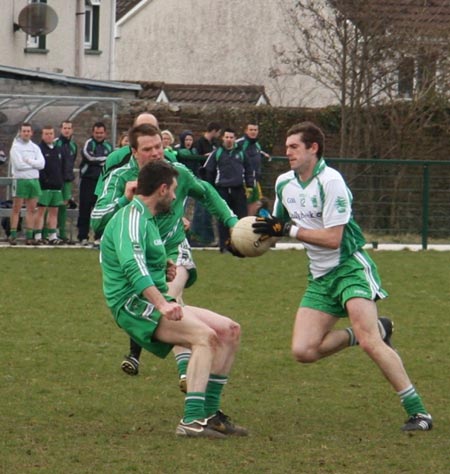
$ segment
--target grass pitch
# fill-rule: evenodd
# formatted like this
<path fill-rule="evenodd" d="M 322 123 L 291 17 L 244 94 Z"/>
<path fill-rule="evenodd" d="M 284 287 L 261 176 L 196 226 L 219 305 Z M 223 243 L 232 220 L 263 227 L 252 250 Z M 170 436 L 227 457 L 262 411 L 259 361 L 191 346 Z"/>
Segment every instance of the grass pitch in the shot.
<path fill-rule="evenodd" d="M 195 252 L 200 280 L 184 294 L 187 303 L 211 308 L 239 320 L 243 330 L 242 346 L 223 399 L 224 411 L 251 431 L 251 437 L 221 441 L 176 439 L 173 432 L 182 414 L 183 398 L 177 387 L 176 365 L 172 356 L 163 361 L 144 353 L 139 377 L 125 376 L 119 367 L 129 341 L 113 321 L 103 302 L 97 252 L 86 250 L 1 248 L 0 253 L 2 275 L 0 333 L 1 376 L 0 391 L 0 473 L 62 473 L 296 473 L 321 474 L 414 473 L 447 474 L 449 470 L 450 411 L 448 407 L 450 337 L 450 253 L 426 252 L 376 252 L 375 257 L 390 297 L 379 305 L 380 313 L 390 315 L 396 323 L 394 342 L 436 423 L 432 432 L 408 435 L 399 431 L 405 417 L 396 395 L 361 350 L 355 347 L 311 365 L 294 364 L 289 351 L 293 316 L 306 282 L 306 259 L 302 251 L 272 251 L 257 259 L 238 259 L 212 251 Z"/>

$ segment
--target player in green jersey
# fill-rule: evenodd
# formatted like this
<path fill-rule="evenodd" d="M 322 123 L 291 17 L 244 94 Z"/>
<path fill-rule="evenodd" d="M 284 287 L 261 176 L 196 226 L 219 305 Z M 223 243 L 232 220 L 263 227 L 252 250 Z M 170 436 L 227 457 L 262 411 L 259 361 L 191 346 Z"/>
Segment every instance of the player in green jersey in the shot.
<path fill-rule="evenodd" d="M 324 140 L 323 132 L 311 122 L 304 122 L 293 127 L 287 132 L 286 151 L 291 170 L 279 176 L 276 182 L 276 195 L 273 217 L 258 218 L 259 222 L 253 224 L 255 232 L 275 236 L 287 235 L 301 242 L 305 247 L 309 261 L 309 272 L 308 285 L 296 315 L 292 339 L 292 352 L 297 362 L 310 363 L 337 352 L 349 346 L 358 344 L 376 364 L 398 394 L 409 419 L 401 429 L 405 431 L 428 430 L 432 429 L 432 419 L 406 373 L 400 356 L 390 345 L 392 323 L 386 318 L 378 318 L 375 300 L 388 296 L 381 286 L 375 263 L 363 249 L 365 241 L 360 228 L 353 219 L 351 208 L 352 196 L 341 175 L 335 170 L 327 166 L 323 158 Z M 341 330 L 332 330 L 338 319 L 344 316 L 349 316 L 352 327 Z"/>
<path fill-rule="evenodd" d="M 193 284 L 196 278 L 196 269 L 191 250 L 186 238 L 183 222 L 184 208 L 184 202 L 188 196 L 201 201 L 209 211 L 227 226 L 231 227 L 237 222 L 237 218 L 210 184 L 198 179 L 183 165 L 179 163 L 172 164 L 179 172 L 177 196 L 171 207 L 171 212 L 157 217 L 158 226 L 168 255 L 177 265 L 178 269 L 176 278 L 169 284 L 169 294 L 180 301 L 182 296 L 183 289 Z M 120 168 L 113 170 L 104 183 L 103 191 L 98 197 L 96 205 L 91 216 L 91 226 L 97 232 L 101 233 L 112 216 L 121 208 L 127 205 L 133 198 L 139 169 L 150 161 L 163 160 L 163 152 L 161 135 L 159 129 L 146 124 L 132 127 L 129 134 L 133 155 L 127 164 Z M 130 339 L 130 352 L 122 362 L 122 370 L 131 375 L 138 375 L 141 348 L 136 342 Z M 189 358 L 189 352 L 185 349 L 175 348 L 174 352 L 176 358 L 182 390 L 185 385 L 184 381 L 186 369 Z"/>
<path fill-rule="evenodd" d="M 118 326 L 143 347 L 158 357 L 165 358 L 175 344 L 189 347 L 192 351 L 187 371 L 187 392 L 185 398 L 184 415 L 176 430 L 177 436 L 221 438 L 231 435 L 246 436 L 247 429 L 234 425 L 220 409 L 221 394 L 231 369 L 240 340 L 240 325 L 229 318 L 202 308 L 181 305 L 167 294 L 168 288 L 166 280 L 174 277 L 175 266 L 167 256 L 156 217 L 170 212 L 176 194 L 178 170 L 163 160 L 157 160 L 144 165 L 140 171 L 131 203 L 117 212 L 106 227 L 101 242 L 101 265 L 103 277 L 103 289 L 107 303 Z M 153 138 L 148 136 L 141 141 L 144 147 Z"/>

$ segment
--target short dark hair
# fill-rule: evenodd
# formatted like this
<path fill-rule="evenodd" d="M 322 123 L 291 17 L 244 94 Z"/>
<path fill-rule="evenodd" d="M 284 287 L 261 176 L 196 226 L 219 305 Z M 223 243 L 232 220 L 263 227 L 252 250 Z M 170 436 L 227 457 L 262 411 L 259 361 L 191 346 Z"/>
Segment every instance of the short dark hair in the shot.
<path fill-rule="evenodd" d="M 65 124 L 69 124 L 73 125 L 73 122 L 71 120 L 67 119 L 68 120 L 64 120 L 60 123 L 60 127 L 61 127 Z"/>
<path fill-rule="evenodd" d="M 23 124 L 22 122 L 19 128 L 19 130 L 23 128 L 21 127 L 28 127 L 32 128 L 32 127 L 31 123 L 27 122 L 23 122 Z"/>
<path fill-rule="evenodd" d="M 220 123 L 212 121 L 207 124 L 207 132 L 217 131 L 221 130 L 222 127 Z"/>
<path fill-rule="evenodd" d="M 287 133 L 287 137 L 298 134 L 300 135 L 300 139 L 305 145 L 308 150 L 314 142 L 318 144 L 317 158 L 322 158 L 324 150 L 325 137 L 323 132 L 318 126 L 311 122 L 306 121 L 295 125 L 290 128 Z"/>
<path fill-rule="evenodd" d="M 233 133 L 236 137 L 236 132 L 233 128 L 229 127 L 226 127 L 223 131 L 222 135 L 224 135 L 226 133 Z"/>
<path fill-rule="evenodd" d="M 104 128 L 106 131 L 106 126 L 103 122 L 99 121 L 97 122 L 95 122 L 92 127 L 92 131 L 96 128 Z"/>
<path fill-rule="evenodd" d="M 41 130 L 53 130 L 54 132 L 54 127 L 52 125 L 48 124 L 47 124 L 43 126 Z"/>
<path fill-rule="evenodd" d="M 138 145 L 138 138 L 141 136 L 157 136 L 157 135 L 161 137 L 161 131 L 153 125 L 147 124 L 140 124 L 142 125 L 135 126 L 130 129 L 128 133 L 129 139 L 129 143 L 132 148 L 137 149 Z"/>
<path fill-rule="evenodd" d="M 140 194 L 144 196 L 150 196 L 163 184 L 170 186 L 179 173 L 174 167 L 164 160 L 155 160 L 157 161 L 150 162 L 144 165 L 140 170 L 137 183 L 136 194 Z"/>

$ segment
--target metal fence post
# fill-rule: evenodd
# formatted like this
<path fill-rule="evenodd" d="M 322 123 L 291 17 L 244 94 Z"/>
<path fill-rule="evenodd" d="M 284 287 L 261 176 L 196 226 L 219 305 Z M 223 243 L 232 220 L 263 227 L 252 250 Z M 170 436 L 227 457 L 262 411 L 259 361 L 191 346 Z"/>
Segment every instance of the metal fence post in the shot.
<path fill-rule="evenodd" d="M 424 164 L 423 169 L 423 178 L 422 201 L 422 249 L 425 250 L 427 249 L 428 237 L 428 232 L 429 210 L 429 166 L 426 164 Z"/>

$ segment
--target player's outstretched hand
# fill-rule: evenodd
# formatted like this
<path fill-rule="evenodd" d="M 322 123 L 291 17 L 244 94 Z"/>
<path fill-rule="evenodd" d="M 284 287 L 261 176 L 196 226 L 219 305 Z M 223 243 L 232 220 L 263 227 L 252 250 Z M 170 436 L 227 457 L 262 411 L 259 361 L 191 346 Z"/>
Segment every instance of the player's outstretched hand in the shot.
<path fill-rule="evenodd" d="M 281 237 L 288 234 L 290 225 L 285 223 L 280 219 L 276 217 L 271 216 L 269 217 L 257 217 L 255 221 L 252 225 L 254 233 L 259 234 L 267 235 L 273 237 Z"/>
<path fill-rule="evenodd" d="M 225 248 L 233 255 L 239 258 L 245 258 L 245 256 L 243 255 L 233 246 L 231 237 L 225 241 Z"/>

